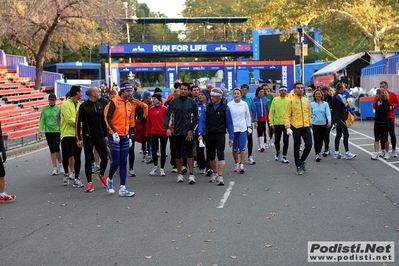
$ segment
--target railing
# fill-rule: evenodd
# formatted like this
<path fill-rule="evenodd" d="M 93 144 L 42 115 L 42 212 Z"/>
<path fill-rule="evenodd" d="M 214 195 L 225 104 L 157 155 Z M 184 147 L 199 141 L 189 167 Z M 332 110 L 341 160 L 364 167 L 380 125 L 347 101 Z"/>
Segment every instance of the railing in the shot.
<path fill-rule="evenodd" d="M 23 65 L 28 65 L 28 58 L 24 56 L 10 55 L 6 54 L 6 64 L 9 70 L 10 69 L 17 69 L 18 65 L 22 64 Z"/>
<path fill-rule="evenodd" d="M 56 81 L 59 80 L 63 79 L 63 74 L 44 71 L 43 70 L 42 77 L 42 86 L 54 86 Z M 36 68 L 35 66 L 31 66 L 20 64 L 18 64 L 17 71 L 20 77 L 30 77 L 32 81 L 36 81 Z"/>
<path fill-rule="evenodd" d="M 394 93 L 399 93 L 399 75 L 389 74 L 384 74 L 380 75 L 362 76 L 361 77 L 361 86 L 364 90 L 368 91 L 373 88 L 379 87 L 379 83 L 382 81 L 386 81 L 388 84 L 390 92 L 391 91 L 396 92 Z"/>
<path fill-rule="evenodd" d="M 64 82 L 57 81 L 55 84 L 55 90 L 54 90 L 57 97 L 63 97 L 65 96 L 67 92 L 69 92 L 73 84 L 64 83 Z M 86 94 L 88 87 L 89 86 L 81 86 L 83 95 L 83 99 L 85 99 L 87 98 Z"/>
<path fill-rule="evenodd" d="M 384 65 L 380 65 L 372 67 L 368 67 L 361 70 L 361 74 L 362 76 L 366 76 L 377 75 L 386 74 L 387 67 L 384 63 Z"/>

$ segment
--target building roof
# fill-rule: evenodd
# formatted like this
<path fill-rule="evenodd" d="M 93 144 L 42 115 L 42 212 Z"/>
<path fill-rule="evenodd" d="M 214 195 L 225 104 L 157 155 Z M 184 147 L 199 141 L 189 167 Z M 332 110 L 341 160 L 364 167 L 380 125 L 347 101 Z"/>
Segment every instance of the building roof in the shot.
<path fill-rule="evenodd" d="M 361 52 L 356 54 L 341 58 L 333 62 L 327 66 L 314 73 L 313 76 L 318 76 L 336 73 L 355 61 L 365 55 L 365 52 Z"/>

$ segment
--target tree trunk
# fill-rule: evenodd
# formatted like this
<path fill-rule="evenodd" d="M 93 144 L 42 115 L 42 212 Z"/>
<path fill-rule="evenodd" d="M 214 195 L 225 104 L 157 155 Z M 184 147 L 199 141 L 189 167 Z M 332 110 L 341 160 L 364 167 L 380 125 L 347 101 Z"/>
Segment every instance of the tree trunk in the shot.
<path fill-rule="evenodd" d="M 380 47 L 379 38 L 375 36 L 374 36 L 370 38 L 370 50 L 373 51 L 380 51 Z"/>

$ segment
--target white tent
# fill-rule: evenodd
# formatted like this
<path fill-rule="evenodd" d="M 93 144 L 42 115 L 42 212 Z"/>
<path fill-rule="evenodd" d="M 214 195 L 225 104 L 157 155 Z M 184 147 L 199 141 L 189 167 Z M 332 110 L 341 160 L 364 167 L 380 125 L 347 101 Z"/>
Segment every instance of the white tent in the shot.
<path fill-rule="evenodd" d="M 365 52 L 361 52 L 353 55 L 341 58 L 337 60 L 323 68 L 313 74 L 313 76 L 318 76 L 330 74 L 334 74 L 336 73 L 347 66 L 363 56 L 364 54 L 365 56 Z"/>

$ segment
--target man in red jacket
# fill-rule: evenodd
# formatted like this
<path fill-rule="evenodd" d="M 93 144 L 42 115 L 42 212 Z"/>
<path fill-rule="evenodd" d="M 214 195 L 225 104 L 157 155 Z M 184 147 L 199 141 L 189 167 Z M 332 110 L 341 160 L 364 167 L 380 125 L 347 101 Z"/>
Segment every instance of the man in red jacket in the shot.
<path fill-rule="evenodd" d="M 389 101 L 390 105 L 388 114 L 389 122 L 389 133 L 391 140 L 392 151 L 392 155 L 393 157 L 397 157 L 396 146 L 395 125 L 395 115 L 394 110 L 399 107 L 399 103 L 398 98 L 394 92 L 388 90 L 388 83 L 385 81 L 381 81 L 380 84 L 380 88 L 384 89 L 388 92 L 389 96 Z M 384 157 L 386 152 L 387 153 L 390 151 L 386 151 L 383 143 L 381 143 L 382 153 L 382 157 Z M 377 96 L 374 100 L 374 106 L 378 99 Z"/>

